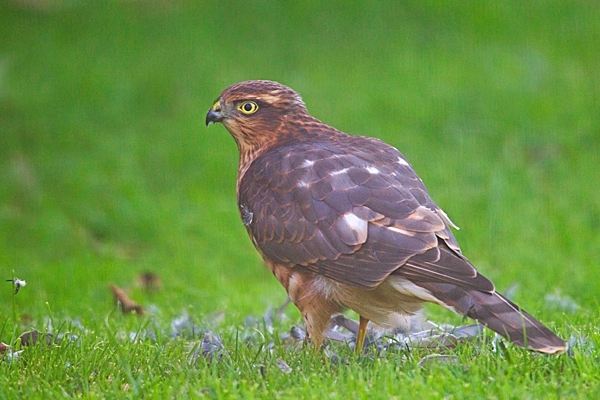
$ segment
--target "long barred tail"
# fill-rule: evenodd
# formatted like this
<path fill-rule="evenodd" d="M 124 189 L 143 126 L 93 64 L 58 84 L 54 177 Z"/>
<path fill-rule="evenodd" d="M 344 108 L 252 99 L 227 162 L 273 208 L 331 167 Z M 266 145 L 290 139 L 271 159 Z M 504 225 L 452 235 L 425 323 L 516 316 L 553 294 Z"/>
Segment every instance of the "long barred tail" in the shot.
<path fill-rule="evenodd" d="M 568 350 L 565 342 L 539 321 L 500 294 L 496 293 L 488 293 L 470 289 L 461 288 L 452 284 L 434 283 L 425 283 L 419 282 L 418 285 L 423 287 L 447 306 L 453 308 L 456 312 L 476 320 L 517 345 L 532 350 L 549 354 L 558 354 Z"/>

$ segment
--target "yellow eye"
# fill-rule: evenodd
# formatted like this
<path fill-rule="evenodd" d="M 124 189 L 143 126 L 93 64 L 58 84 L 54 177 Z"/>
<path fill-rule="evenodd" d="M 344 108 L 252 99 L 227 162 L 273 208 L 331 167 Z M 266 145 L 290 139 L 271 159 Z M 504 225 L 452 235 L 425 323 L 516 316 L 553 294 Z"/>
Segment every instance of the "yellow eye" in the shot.
<path fill-rule="evenodd" d="M 246 101 L 241 104 L 238 108 L 241 112 L 247 115 L 255 113 L 258 109 L 259 108 L 257 103 L 252 101 Z"/>

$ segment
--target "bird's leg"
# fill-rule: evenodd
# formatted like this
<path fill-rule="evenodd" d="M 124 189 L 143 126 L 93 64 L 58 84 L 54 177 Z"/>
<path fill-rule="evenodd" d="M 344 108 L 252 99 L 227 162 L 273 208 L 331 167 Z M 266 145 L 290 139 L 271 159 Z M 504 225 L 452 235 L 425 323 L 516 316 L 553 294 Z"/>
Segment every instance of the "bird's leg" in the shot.
<path fill-rule="evenodd" d="M 321 347 L 322 343 L 321 341 L 311 340 L 310 334 L 307 332 L 302 346 L 304 350 L 305 349 L 310 346 L 310 342 L 312 342 L 313 346 L 313 357 L 316 357 Z"/>
<path fill-rule="evenodd" d="M 319 342 L 314 342 L 313 357 L 315 357 L 317 356 L 319 351 L 321 347 L 321 343 Z"/>
<path fill-rule="evenodd" d="M 369 320 L 361 316 L 359 316 L 359 329 L 358 329 L 356 342 L 355 349 L 355 354 L 359 356 L 362 352 L 364 341 L 366 335 L 367 327 Z"/>

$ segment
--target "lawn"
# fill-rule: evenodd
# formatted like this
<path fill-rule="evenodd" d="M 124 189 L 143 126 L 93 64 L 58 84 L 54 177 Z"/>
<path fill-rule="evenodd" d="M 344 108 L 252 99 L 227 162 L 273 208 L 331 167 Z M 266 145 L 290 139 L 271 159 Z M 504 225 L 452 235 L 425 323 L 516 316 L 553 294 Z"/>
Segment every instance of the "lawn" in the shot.
<path fill-rule="evenodd" d="M 107 398 L 232 397 L 255 398 L 600 398 L 600 267 L 600 4 L 585 1 L 497 2 L 390 1 L 368 6 L 363 2 L 295 2 L 111 1 L 101 2 L 0 0 L 0 279 L 22 278 L 28 283 L 15 294 L 9 281 L 0 287 L 0 341 L 12 347 L 0 355 L 0 398 L 102 397 Z M 272 323 L 263 319 L 267 309 L 281 305 L 287 295 L 262 263 L 240 222 L 235 199 L 237 147 L 223 126 L 204 127 L 205 113 L 225 87 L 245 79 L 274 79 L 298 90 L 312 115 L 348 133 L 378 137 L 398 148 L 409 159 L 434 198 L 462 230 L 455 232 L 465 254 L 500 290 L 572 343 L 572 356 L 541 356 L 516 348 L 486 332 L 481 339 L 449 349 L 399 349 L 382 353 L 372 350 L 356 359 L 346 344 L 334 343 L 315 357 L 310 347 L 296 349 L 281 338 L 301 321 L 293 306 Z M 115 304 L 109 285 L 116 284 L 145 309 L 142 316 L 124 315 Z M 461 319 L 437 307 L 428 307 L 428 318 L 438 323 L 463 324 Z M 27 345 L 20 335 L 31 330 L 50 333 L 52 345 Z M 453 355 L 453 362 L 419 366 L 423 357 L 433 354 Z M 160 281 L 155 287 L 140 277 L 149 272 Z"/>

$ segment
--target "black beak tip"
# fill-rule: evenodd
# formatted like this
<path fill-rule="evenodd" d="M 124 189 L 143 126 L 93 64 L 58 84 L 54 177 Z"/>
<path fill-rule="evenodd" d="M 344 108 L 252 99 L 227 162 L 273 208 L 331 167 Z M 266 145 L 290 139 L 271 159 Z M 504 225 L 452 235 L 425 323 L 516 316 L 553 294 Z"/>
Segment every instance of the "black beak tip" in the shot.
<path fill-rule="evenodd" d="M 221 122 L 222 120 L 222 116 L 219 112 L 215 112 L 212 108 L 207 113 L 205 122 L 207 127 L 211 124 L 214 123 Z"/>

